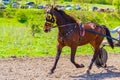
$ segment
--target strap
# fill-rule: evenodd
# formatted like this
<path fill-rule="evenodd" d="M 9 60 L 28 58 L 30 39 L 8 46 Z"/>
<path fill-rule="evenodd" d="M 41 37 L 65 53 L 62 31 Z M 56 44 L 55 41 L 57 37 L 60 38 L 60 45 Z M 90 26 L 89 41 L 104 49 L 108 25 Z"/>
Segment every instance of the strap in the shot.
<path fill-rule="evenodd" d="M 80 23 L 79 28 L 80 39 L 80 41 L 85 34 L 84 25 L 83 23 Z"/>

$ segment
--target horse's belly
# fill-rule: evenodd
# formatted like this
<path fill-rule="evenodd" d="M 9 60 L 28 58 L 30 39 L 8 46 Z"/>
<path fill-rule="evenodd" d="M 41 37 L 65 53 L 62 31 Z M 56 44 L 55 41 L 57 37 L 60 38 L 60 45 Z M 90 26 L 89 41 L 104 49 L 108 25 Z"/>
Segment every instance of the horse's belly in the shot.
<path fill-rule="evenodd" d="M 79 43 L 79 41 L 74 39 L 63 39 L 65 40 L 60 40 L 58 41 L 59 43 L 65 45 L 63 46 L 67 46 L 71 47 L 73 45 L 78 45 Z"/>

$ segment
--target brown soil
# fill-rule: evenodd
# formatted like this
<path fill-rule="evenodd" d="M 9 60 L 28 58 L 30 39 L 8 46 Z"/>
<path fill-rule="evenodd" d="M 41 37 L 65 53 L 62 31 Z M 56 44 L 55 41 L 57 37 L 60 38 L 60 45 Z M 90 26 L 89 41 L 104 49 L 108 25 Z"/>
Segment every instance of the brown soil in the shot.
<path fill-rule="evenodd" d="M 90 75 L 86 75 L 86 71 L 92 57 L 92 55 L 82 55 L 76 56 L 76 62 L 81 63 L 82 63 L 86 66 L 83 68 L 75 68 L 75 66 L 70 62 L 69 55 L 67 55 L 61 56 L 61 57 L 58 63 L 57 67 L 55 71 L 52 75 L 48 74 L 49 72 L 49 71 L 53 65 L 54 61 L 54 57 L 42 57 L 30 58 L 28 57 L 16 58 L 0 59 L 0 80 L 120 80 L 120 54 L 109 54 L 109 56 L 107 64 L 108 65 L 107 67 L 108 69 L 106 70 L 102 68 L 97 68 L 94 64 Z"/>

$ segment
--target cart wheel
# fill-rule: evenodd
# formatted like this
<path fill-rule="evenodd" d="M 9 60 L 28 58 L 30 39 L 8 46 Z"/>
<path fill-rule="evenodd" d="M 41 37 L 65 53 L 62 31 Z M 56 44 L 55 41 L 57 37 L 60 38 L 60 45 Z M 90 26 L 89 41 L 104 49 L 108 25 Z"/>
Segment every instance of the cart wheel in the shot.
<path fill-rule="evenodd" d="M 106 64 L 108 57 L 107 51 L 103 48 L 100 48 L 100 53 L 96 59 L 95 61 L 95 65 L 99 68 L 99 67 L 103 67 L 106 68 L 108 66 Z"/>

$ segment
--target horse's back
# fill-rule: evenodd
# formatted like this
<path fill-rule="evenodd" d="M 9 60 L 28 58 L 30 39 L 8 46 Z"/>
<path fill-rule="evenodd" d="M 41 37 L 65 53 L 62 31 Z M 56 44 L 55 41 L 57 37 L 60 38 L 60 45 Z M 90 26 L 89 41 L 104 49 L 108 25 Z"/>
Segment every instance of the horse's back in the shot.
<path fill-rule="evenodd" d="M 84 23 L 83 26 L 84 24 L 85 34 L 82 38 L 80 42 L 80 45 L 83 45 L 89 43 L 93 43 L 100 42 L 101 43 L 104 38 L 103 36 L 99 35 L 100 34 L 106 34 L 105 30 L 102 26 L 98 24 L 93 22 L 88 22 L 90 23 Z M 99 34 L 98 35 L 98 33 L 99 33 Z M 98 41 L 99 40 L 101 41 Z"/>

